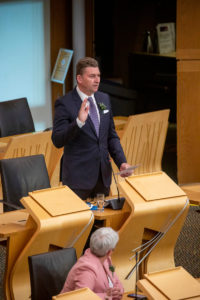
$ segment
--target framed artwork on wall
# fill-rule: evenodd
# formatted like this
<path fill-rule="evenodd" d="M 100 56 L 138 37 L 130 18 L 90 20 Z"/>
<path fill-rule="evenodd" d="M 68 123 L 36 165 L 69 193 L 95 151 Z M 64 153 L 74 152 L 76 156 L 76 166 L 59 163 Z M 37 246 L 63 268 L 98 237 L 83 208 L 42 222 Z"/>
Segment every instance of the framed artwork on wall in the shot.
<path fill-rule="evenodd" d="M 51 77 L 51 81 L 59 83 L 64 84 L 67 73 L 70 65 L 73 54 L 73 50 L 65 49 L 61 48 L 59 51 L 55 66 L 54 67 L 53 72 Z"/>

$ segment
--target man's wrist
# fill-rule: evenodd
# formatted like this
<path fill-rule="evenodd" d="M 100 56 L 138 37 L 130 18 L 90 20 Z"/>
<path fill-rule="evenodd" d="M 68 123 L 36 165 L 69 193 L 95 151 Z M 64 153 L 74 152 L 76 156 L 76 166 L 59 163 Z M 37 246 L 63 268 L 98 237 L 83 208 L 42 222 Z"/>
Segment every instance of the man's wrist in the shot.
<path fill-rule="evenodd" d="M 79 128 L 82 128 L 85 124 L 85 122 L 80 121 L 78 117 L 77 117 L 76 121 Z"/>
<path fill-rule="evenodd" d="M 121 162 L 120 169 L 122 168 L 126 168 L 127 164 L 128 166 L 127 162 L 123 162 L 122 164 Z"/>

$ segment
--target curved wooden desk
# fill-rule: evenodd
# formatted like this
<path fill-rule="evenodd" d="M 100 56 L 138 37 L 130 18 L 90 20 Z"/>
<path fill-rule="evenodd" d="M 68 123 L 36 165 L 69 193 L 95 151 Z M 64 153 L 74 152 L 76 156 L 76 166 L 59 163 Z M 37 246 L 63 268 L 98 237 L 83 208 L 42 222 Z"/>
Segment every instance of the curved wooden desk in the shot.
<path fill-rule="evenodd" d="M 189 199 L 191 204 L 200 205 L 200 184 L 199 182 L 197 183 L 191 183 L 180 185 L 180 187 L 184 190 L 187 195 Z"/>
<path fill-rule="evenodd" d="M 101 299 L 100 297 L 93 292 L 88 288 L 84 288 L 69 292 L 52 297 L 52 300 L 87 300 L 96 300 Z M 128 294 L 132 292 L 133 291 L 125 293 L 124 294 L 121 300 L 129 300 L 132 298 L 128 297 Z"/>
<path fill-rule="evenodd" d="M 95 219 L 95 220 L 102 221 L 102 226 L 105 227 L 111 227 L 116 230 L 119 230 L 130 214 L 130 210 L 126 203 L 125 204 L 122 210 L 114 210 L 110 208 L 105 208 L 103 212 L 93 211 L 93 212 Z"/>
<path fill-rule="evenodd" d="M 181 267 L 170 269 L 159 272 L 155 272 L 148 274 L 144 275 L 145 279 L 139 280 L 137 283 L 138 287 L 145 293 L 149 300 L 163 300 L 172 299 L 176 300 L 181 299 L 196 300 L 200 299 L 200 283 L 194 278 L 185 270 Z"/>
<path fill-rule="evenodd" d="M 124 286 L 126 292 L 133 290 L 135 286 L 135 271 L 129 280 L 125 279 L 135 264 L 135 257 L 130 262 L 129 258 L 133 255 L 132 250 L 159 234 L 164 232 L 170 223 L 180 214 L 179 218 L 176 221 L 169 229 L 156 246 L 140 266 L 139 275 L 140 280 L 145 273 L 154 272 L 174 267 L 174 247 L 178 236 L 186 216 L 188 208 L 187 198 L 184 192 L 163 172 L 155 173 L 133 176 L 120 183 L 119 187 L 126 201 L 122 211 L 115 211 L 107 209 L 103 214 L 94 211 L 95 218 L 105 221 L 104 225 L 112 227 L 119 231 L 119 242 L 112 256 L 113 264 L 117 266 L 116 271 Z M 29 197 L 23 198 L 22 202 L 27 210 L 22 213 L 22 221 L 25 215 L 29 215 L 28 221 L 22 225 L 16 224 L 19 229 L 9 236 L 10 241 L 9 254 L 8 262 L 10 266 L 7 271 L 6 283 L 7 299 L 26 300 L 30 295 L 30 289 L 28 273 L 27 257 L 34 254 L 49 251 L 50 244 L 60 247 L 75 245 L 78 257 L 82 251 L 92 226 L 92 213 L 84 202 L 78 198 L 82 206 L 81 210 L 74 200 L 74 193 L 67 189 L 64 199 L 57 194 L 58 189 L 48 189 L 46 198 L 40 197 L 42 192 L 31 193 Z M 51 208 L 46 208 L 44 200 L 51 199 Z M 73 212 L 69 213 L 72 203 L 75 204 Z M 67 214 L 62 208 L 67 204 Z M 86 225 L 88 227 L 81 236 L 81 234 Z M 4 229 L 4 234 L 9 235 L 9 232 Z M 139 258 L 141 259 L 144 254 L 140 253 Z M 75 235 L 78 241 L 74 240 Z M 62 214 L 59 210 L 61 206 Z M 48 193 L 52 193 L 51 197 Z"/>
<path fill-rule="evenodd" d="M 157 173 L 145 174 L 130 177 L 124 181 L 120 182 L 119 186 L 122 193 L 125 197 L 130 210 L 130 215 L 119 230 L 119 242 L 112 256 L 113 264 L 117 266 L 116 271 L 126 291 L 134 290 L 136 278 L 136 271 L 129 279 L 125 279 L 136 263 L 135 256 L 131 261 L 130 258 L 134 253 L 131 251 L 149 240 L 158 236 L 162 236 L 160 241 L 154 248 L 152 243 L 152 251 L 143 262 L 140 266 L 139 278 L 141 279 L 144 273 L 152 272 L 175 267 L 174 260 L 174 247 L 187 213 L 189 207 L 186 195 L 163 171 Z M 163 236 L 163 234 L 177 216 L 183 209 L 183 212 L 175 222 Z M 139 254 L 139 259 L 141 259 L 149 248 L 145 251 Z"/>
<path fill-rule="evenodd" d="M 93 224 L 93 215 L 88 206 L 66 186 L 47 189 L 30 193 L 30 196 L 22 198 L 21 201 L 26 208 L 25 215 L 28 213 L 29 217 L 21 229 L 16 232 L 11 233 L 7 232 L 9 239 L 8 256 L 7 260 L 8 262 L 5 285 L 6 283 L 6 299 L 25 300 L 30 299 L 30 284 L 28 264 L 28 256 L 49 251 L 51 250 L 51 246 L 58 247 L 76 247 L 77 257 L 79 257 L 82 253 L 83 249 Z M 24 212 L 20 212 L 23 216 Z"/>
<path fill-rule="evenodd" d="M 57 296 L 52 297 L 52 300 L 78 300 L 76 299 L 85 300 L 100 300 L 101 298 L 88 288 L 82 288 L 80 289 L 79 289 L 69 292 L 57 295 Z"/>

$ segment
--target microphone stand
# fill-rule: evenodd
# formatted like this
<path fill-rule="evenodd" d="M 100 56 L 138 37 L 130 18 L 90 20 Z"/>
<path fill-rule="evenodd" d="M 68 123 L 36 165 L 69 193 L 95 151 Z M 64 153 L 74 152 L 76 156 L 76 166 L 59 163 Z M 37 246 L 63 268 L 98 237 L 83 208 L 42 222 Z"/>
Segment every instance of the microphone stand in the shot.
<path fill-rule="evenodd" d="M 137 297 L 138 288 L 137 288 L 138 274 L 138 253 L 137 250 L 135 256 L 136 254 L 135 258 L 136 256 L 136 273 L 135 288 L 135 292 L 136 296 L 135 294 L 135 299 L 139 299 Z"/>
<path fill-rule="evenodd" d="M 138 294 L 138 289 L 137 285 L 138 277 L 138 252 L 137 250 L 135 254 L 136 264 L 135 263 L 136 272 L 135 287 L 135 294 L 131 294 L 133 295 L 133 299 L 138 299 L 142 300 L 143 298 L 143 300 L 148 299 L 143 295 Z"/>
<path fill-rule="evenodd" d="M 123 206 L 125 199 L 124 197 L 120 197 L 119 189 L 118 186 L 114 171 L 113 170 L 112 165 L 110 160 L 110 164 L 114 179 L 117 191 L 117 198 L 110 199 L 109 201 L 111 205 L 112 208 L 115 209 L 121 209 Z"/>
<path fill-rule="evenodd" d="M 120 203 L 120 195 L 118 186 L 117 182 L 114 171 L 113 170 L 112 165 L 111 163 L 111 167 L 114 179 L 117 191 L 118 200 Z"/>

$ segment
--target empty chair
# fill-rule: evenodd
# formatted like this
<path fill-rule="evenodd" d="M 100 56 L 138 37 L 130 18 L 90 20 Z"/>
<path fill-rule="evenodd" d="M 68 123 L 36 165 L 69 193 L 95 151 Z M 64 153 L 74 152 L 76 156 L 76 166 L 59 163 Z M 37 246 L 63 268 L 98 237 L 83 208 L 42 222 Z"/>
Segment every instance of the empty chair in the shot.
<path fill-rule="evenodd" d="M 51 131 L 46 131 L 48 132 L 42 132 L 30 133 L 17 136 L 14 136 L 10 138 L 6 148 L 5 147 L 3 153 L 1 153 L 1 158 L 4 159 L 19 157 L 26 156 L 42 154 L 44 155 L 46 164 L 48 170 L 48 167 L 51 161 L 51 155 L 53 144 L 51 140 Z"/>
<path fill-rule="evenodd" d="M 18 134 L 34 132 L 35 130 L 34 124 L 29 106 L 27 100 L 27 98 L 20 98 L 18 99 L 0 102 L 0 137 L 2 137 L 14 135 Z"/>
<path fill-rule="evenodd" d="M 76 252 L 74 248 L 66 248 L 54 251 L 31 256 L 28 257 L 29 267 L 30 272 L 31 290 L 31 300 L 48 300 L 52 299 L 52 296 L 59 294 L 63 286 L 67 276 L 70 270 L 75 263 L 77 259 Z"/>
<path fill-rule="evenodd" d="M 50 187 L 50 183 L 44 156 L 43 154 L 37 155 L 29 156 L 7 159 L 0 160 L 0 166 L 2 183 L 4 212 L 13 210 L 19 208 L 19 209 L 23 207 L 20 201 L 21 198 L 28 195 L 28 193 L 37 190 L 48 188 Z"/>
<path fill-rule="evenodd" d="M 166 137 L 168 125 L 169 110 L 167 109 L 137 115 L 129 116 L 128 120 L 124 127 L 122 135 L 120 139 L 127 161 L 131 165 L 139 165 L 134 171 L 135 176 L 136 175 L 161 171 L 161 165 L 163 153 Z M 116 187 L 112 179 L 111 192 L 112 196 L 117 194 Z M 112 162 L 114 172 L 118 171 L 116 165 Z M 123 180 L 119 175 L 117 180 L 119 181 Z"/>

